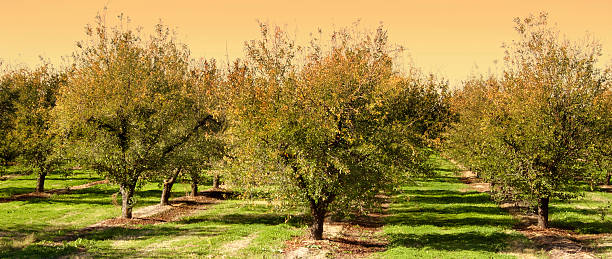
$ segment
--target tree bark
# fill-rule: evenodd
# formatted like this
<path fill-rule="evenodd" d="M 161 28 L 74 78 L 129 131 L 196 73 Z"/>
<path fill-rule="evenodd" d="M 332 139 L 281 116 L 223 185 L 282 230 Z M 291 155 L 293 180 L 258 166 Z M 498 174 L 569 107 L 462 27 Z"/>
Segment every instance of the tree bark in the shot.
<path fill-rule="evenodd" d="M 310 203 L 311 212 L 313 219 L 311 226 L 310 225 L 311 237 L 315 240 L 323 240 L 323 227 L 325 218 L 327 211 L 327 204 L 321 201 L 322 200 L 316 201 L 311 198 Z"/>
<path fill-rule="evenodd" d="M 191 185 L 191 196 L 193 197 L 197 196 L 198 190 L 198 181 L 195 179 L 193 179 Z"/>
<path fill-rule="evenodd" d="M 41 169 L 39 175 L 38 173 L 37 183 L 35 191 L 38 192 L 44 192 L 44 183 L 47 175 L 47 171 L 43 169 Z"/>
<path fill-rule="evenodd" d="M 611 183 L 612 174 L 610 171 L 607 175 L 606 181 L 606 185 L 610 185 Z"/>
<path fill-rule="evenodd" d="M 178 177 L 180 170 L 175 168 L 175 172 L 168 178 L 164 180 L 161 198 L 160 205 L 168 205 L 169 203 L 169 199 L 171 195 L 171 192 L 173 185 Z"/>
<path fill-rule="evenodd" d="M 212 188 L 214 189 L 218 189 L 220 184 L 219 176 L 218 173 L 215 172 L 213 176 L 213 184 Z"/>
<path fill-rule="evenodd" d="M 538 203 L 538 217 L 537 215 L 538 221 L 538 227 L 545 229 L 548 228 L 548 224 L 549 204 L 549 198 L 547 197 L 545 198 L 539 198 Z"/>
<path fill-rule="evenodd" d="M 120 189 L 122 196 L 122 218 L 131 219 L 132 217 L 133 197 L 135 188 L 135 184 L 120 184 Z"/>

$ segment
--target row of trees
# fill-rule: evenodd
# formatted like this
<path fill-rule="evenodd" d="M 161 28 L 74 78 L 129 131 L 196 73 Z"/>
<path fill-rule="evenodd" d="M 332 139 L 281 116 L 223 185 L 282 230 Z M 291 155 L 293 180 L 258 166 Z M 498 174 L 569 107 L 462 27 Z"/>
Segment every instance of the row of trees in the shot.
<path fill-rule="evenodd" d="M 36 189 L 37 193 L 44 191 L 44 183 L 46 175 L 52 171 L 61 161 L 57 148 L 58 140 L 51 131 L 51 111 L 55 105 L 58 88 L 67 81 L 67 73 L 55 72 L 51 66 L 46 64 L 32 71 L 24 69 L 17 70 L 4 74 L 0 80 L 0 115 L 1 119 L 0 124 L 0 163 L 18 160 L 30 165 L 37 170 L 38 178 Z"/>
<path fill-rule="evenodd" d="M 452 98 L 453 107 L 461 118 L 447 134 L 449 147 L 453 156 L 480 174 L 482 178 L 493 185 L 493 190 L 499 198 L 524 201 L 537 206 L 539 227 L 548 227 L 548 205 L 551 198 L 569 199 L 578 196 L 585 181 L 600 183 L 606 178 L 609 185 L 612 150 L 612 105 L 611 72 L 596 68 L 601 51 L 600 45 L 592 40 L 578 43 L 560 39 L 559 32 L 547 25 L 546 14 L 516 20 L 516 29 L 520 36 L 519 40 L 506 45 L 505 66 L 502 77 L 472 78 Z"/>
<path fill-rule="evenodd" d="M 377 207 L 376 195 L 394 189 L 412 177 L 428 174 L 428 159 L 438 144 L 444 141 L 454 157 L 480 173 L 483 178 L 494 184 L 496 193 L 539 203 L 542 227 L 546 227 L 547 205 L 550 197 L 568 198 L 577 193 L 578 182 L 610 169 L 610 74 L 595 68 L 600 48 L 595 44 L 579 45 L 559 39 L 558 33 L 546 26 L 546 18 L 542 16 L 516 21 L 521 39 L 507 47 L 506 65 L 503 77 L 477 78 L 467 81 L 464 88 L 450 94 L 445 80 L 422 74 L 415 69 L 398 73 L 393 57 L 402 49 L 388 43 L 386 31 L 381 27 L 369 34 L 356 27 L 335 31 L 329 35 L 315 34 L 307 45 L 298 45 L 282 28 L 260 24 L 261 38 L 245 43 L 246 58 L 220 69 L 214 60 L 194 62 L 187 47 L 176 40 L 176 36 L 163 25 L 158 25 L 152 35 L 143 36 L 140 30 L 131 30 L 121 17 L 117 27 L 107 27 L 101 17 L 86 29 L 87 40 L 79 42 L 70 67 L 57 71 L 46 65 L 33 71 L 19 70 L 6 73 L 0 82 L 1 123 L 0 148 L 3 161 L 21 161 L 37 168 L 39 176 L 37 191 L 43 191 L 44 177 L 63 161 L 75 161 L 98 172 L 120 186 L 122 197 L 122 217 L 131 218 L 134 193 L 140 183 L 151 181 L 163 182 L 162 204 L 167 203 L 172 186 L 182 174 L 192 179 L 195 194 L 202 171 L 220 168 L 229 184 L 247 189 L 264 189 L 290 206 L 309 207 L 312 216 L 311 233 L 314 239 L 322 239 L 324 218 L 330 214 L 363 213 Z"/>
<path fill-rule="evenodd" d="M 218 68 L 214 60 L 197 62 L 192 59 L 186 46 L 176 41 L 175 35 L 163 25 L 158 25 L 153 34 L 143 37 L 139 30 L 131 30 L 121 17 L 117 27 L 108 27 L 99 16 L 96 24 L 86 27 L 87 40 L 79 42 L 70 67 L 56 72 L 46 65 L 34 71 L 23 70 L 7 73 L 2 79 L 3 109 L 3 156 L 5 160 L 17 160 L 36 167 L 40 177 L 38 191 L 43 191 L 44 178 L 59 162 L 72 161 L 95 170 L 119 186 L 122 196 L 122 217 L 131 219 L 134 193 L 140 183 L 147 181 L 163 182 L 162 204 L 167 203 L 170 191 L 179 174 L 189 175 L 196 184 L 202 170 L 222 167 L 230 183 L 247 189 L 262 188 L 293 206 L 307 205 L 313 217 L 312 237 L 322 239 L 324 219 L 330 211 L 363 212 L 374 207 L 376 194 L 393 189 L 412 175 L 424 172 L 433 142 L 450 121 L 451 117 L 445 81 L 423 76 L 414 70 L 405 75 L 394 70 L 393 55 L 402 49 L 388 45 L 386 31 L 381 27 L 373 33 L 365 33 L 355 27 L 333 32 L 328 41 L 320 32 L 308 45 L 299 46 L 280 28 L 261 24 L 261 38 L 246 43 L 246 60 L 237 60 L 225 69 Z"/>

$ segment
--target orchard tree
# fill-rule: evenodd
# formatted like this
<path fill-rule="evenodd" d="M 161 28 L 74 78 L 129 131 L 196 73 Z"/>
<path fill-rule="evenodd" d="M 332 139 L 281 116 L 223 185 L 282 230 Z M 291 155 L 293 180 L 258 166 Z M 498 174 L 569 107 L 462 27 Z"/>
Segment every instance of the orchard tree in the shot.
<path fill-rule="evenodd" d="M 464 160 L 476 167 L 490 181 L 496 184 L 498 190 L 520 200 L 532 202 L 538 209 L 538 227 L 548 228 L 548 206 L 551 198 L 568 199 L 580 194 L 580 181 L 588 177 L 588 169 L 609 158 L 609 153 L 601 143 L 611 143 L 609 129 L 603 129 L 601 125 L 609 125 L 610 114 L 602 104 L 609 89 L 608 76 L 595 66 L 601 51 L 599 44 L 591 41 L 582 44 L 560 39 L 559 32 L 548 26 L 546 14 L 524 18 L 516 20 L 516 29 L 521 39 L 506 46 L 506 67 L 502 78 L 491 84 L 481 81 L 478 92 L 466 86 L 459 98 L 467 97 L 466 102 L 474 102 L 459 108 L 461 121 L 455 127 L 455 140 L 464 139 L 463 143 L 457 142 L 456 148 L 482 148 L 471 160 Z M 477 127 L 477 135 L 469 132 L 471 127 Z"/>
<path fill-rule="evenodd" d="M 393 54 L 396 49 L 388 44 L 386 31 L 382 27 L 371 34 L 360 34 L 355 28 L 334 32 L 329 43 L 323 40 L 321 34 L 307 46 L 299 47 L 280 29 L 261 24 L 262 38 L 246 44 L 248 58 L 244 66 L 235 65 L 230 74 L 230 81 L 234 82 L 238 98 L 236 102 L 237 123 L 243 145 L 236 157 L 240 164 L 251 166 L 238 175 L 247 183 L 255 183 L 276 189 L 273 193 L 283 194 L 292 204 L 306 204 L 312 214 L 311 234 L 314 239 L 322 239 L 324 219 L 329 212 L 366 211 L 372 208 L 380 191 L 391 190 L 409 173 L 422 172 L 430 151 L 427 147 L 443 128 L 448 117 L 448 106 L 445 102 L 445 84 L 434 79 L 413 75 L 403 78 L 393 68 Z"/>
<path fill-rule="evenodd" d="M 11 135 L 14 147 L 20 161 L 35 168 L 38 174 L 36 192 L 43 192 L 46 176 L 61 163 L 58 147 L 61 141 L 51 129 L 52 122 L 51 111 L 55 107 L 57 93 L 60 86 L 66 82 L 66 73 L 55 72 L 47 63 L 32 71 L 21 69 L 13 72 L 11 81 L 12 87 L 16 94 L 12 101 L 14 112 Z"/>
<path fill-rule="evenodd" d="M 131 218 L 135 188 L 145 173 L 168 168 L 165 163 L 172 162 L 179 169 L 181 164 L 170 158 L 175 152 L 196 139 L 215 130 L 219 124 L 206 94 L 218 86 L 213 82 L 195 82 L 207 78 L 197 78 L 190 66 L 191 61 L 187 47 L 177 42 L 172 32 L 162 25 L 157 25 L 153 34 L 146 39 L 141 38 L 139 30 L 133 30 L 120 18 L 121 27 L 107 27 L 99 15 L 96 25 L 87 27 L 86 32 L 90 40 L 78 43 L 79 49 L 74 56 L 76 64 L 66 86 L 61 88 L 55 112 L 57 119 L 57 127 L 72 145 L 72 155 L 100 172 L 119 185 L 122 196 L 122 218 Z"/>
<path fill-rule="evenodd" d="M 179 148 L 168 157 L 163 168 L 159 171 L 151 172 L 153 177 L 163 177 L 160 205 L 168 205 L 171 192 L 173 185 L 181 176 L 190 178 L 192 187 L 191 196 L 196 196 L 198 191 L 197 186 L 203 176 L 205 175 L 221 161 L 224 154 L 224 144 L 220 136 L 224 122 L 223 118 L 219 120 L 218 128 L 213 129 L 215 134 L 202 134 Z"/>
<path fill-rule="evenodd" d="M 494 184 L 488 176 L 492 175 L 491 171 L 496 170 L 505 170 L 504 165 L 492 164 L 488 164 L 483 156 L 490 152 L 484 144 L 489 142 L 492 136 L 486 131 L 489 120 L 495 115 L 493 107 L 496 107 L 496 101 L 501 90 L 501 85 L 498 79 L 492 76 L 486 77 L 473 77 L 463 83 L 463 87 L 454 91 L 450 99 L 452 112 L 458 115 L 458 118 L 453 125 L 445 134 L 445 150 L 450 156 L 459 161 L 462 165 L 467 166 L 477 174 L 477 176 Z M 482 172 L 488 172 L 483 175 Z"/>
<path fill-rule="evenodd" d="M 0 121 L 0 164 L 4 165 L 8 162 L 14 161 L 17 156 L 17 148 L 16 143 L 12 137 L 14 130 L 14 122 L 16 114 L 16 111 L 14 103 L 18 96 L 18 92 L 15 87 L 15 81 L 19 73 L 8 71 L 4 71 L 0 79 L 0 118 L 2 118 Z"/>

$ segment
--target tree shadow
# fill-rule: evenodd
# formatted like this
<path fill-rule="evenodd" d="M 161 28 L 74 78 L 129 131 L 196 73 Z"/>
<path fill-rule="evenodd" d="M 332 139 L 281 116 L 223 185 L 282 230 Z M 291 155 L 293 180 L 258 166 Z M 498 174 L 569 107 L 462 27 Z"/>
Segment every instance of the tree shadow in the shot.
<path fill-rule="evenodd" d="M 295 227 L 302 226 L 309 219 L 308 216 L 302 215 L 293 216 L 287 219 L 286 215 L 273 213 L 241 214 L 236 213 L 234 214 L 203 216 L 188 218 L 178 221 L 179 224 L 193 224 L 203 222 L 212 222 L 226 224 L 240 224 L 253 225 L 257 224 L 268 225 L 277 225 L 286 223 L 287 224 Z"/>
<path fill-rule="evenodd" d="M 596 221 L 592 221 L 586 222 L 582 219 L 576 217 L 574 218 L 566 218 L 558 220 L 551 220 L 548 224 L 552 227 L 563 229 L 571 230 L 581 234 L 597 234 L 612 233 L 612 220 Z"/>
<path fill-rule="evenodd" d="M 408 191 L 410 195 L 401 196 L 396 198 L 398 202 L 412 201 L 417 203 L 436 204 L 455 204 L 459 203 L 470 204 L 476 204 L 491 203 L 490 195 L 486 193 L 474 192 L 466 192 L 443 190 L 412 190 Z"/>
<path fill-rule="evenodd" d="M 32 259 L 41 258 L 56 258 L 67 255 L 72 254 L 79 251 L 78 247 L 62 244 L 64 245 L 48 245 L 39 243 L 35 243 L 27 246 L 23 248 L 13 247 L 8 246 L 4 247 L 0 246 L 0 258 L 34 258 Z"/>
<path fill-rule="evenodd" d="M 524 238 L 520 233 L 513 233 L 511 234 L 499 232 L 485 233 L 473 231 L 448 234 L 413 234 L 397 233 L 389 234 L 390 247 L 395 247 L 399 246 L 413 248 L 430 248 L 440 250 L 454 251 L 463 250 L 497 252 L 506 251 L 508 241 Z"/>
<path fill-rule="evenodd" d="M 2 194 L 2 196 L 10 197 L 10 196 L 18 194 L 23 194 L 32 192 L 36 189 L 35 188 L 23 187 L 6 187 L 4 188 L 0 188 L 0 194 Z"/>
<path fill-rule="evenodd" d="M 408 213 L 426 213 L 449 214 L 454 214 L 475 213 L 479 214 L 500 215 L 504 213 L 497 207 L 487 206 L 478 206 L 462 205 L 457 206 L 439 207 L 396 207 L 389 210 L 395 214 Z"/>

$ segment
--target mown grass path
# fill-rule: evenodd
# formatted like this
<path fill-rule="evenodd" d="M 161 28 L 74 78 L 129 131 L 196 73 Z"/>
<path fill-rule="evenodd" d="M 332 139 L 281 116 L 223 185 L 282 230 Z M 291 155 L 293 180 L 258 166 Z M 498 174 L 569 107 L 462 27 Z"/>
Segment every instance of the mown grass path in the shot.
<path fill-rule="evenodd" d="M 488 194 L 466 189 L 470 187 L 462 182 L 455 172 L 455 166 L 443 158 L 435 158 L 434 162 L 438 176 L 427 179 L 416 179 L 414 184 L 402 188 L 400 193 L 393 196 L 388 211 L 389 216 L 385 220 L 386 224 L 383 229 L 389 240 L 389 246 L 385 252 L 373 255 L 376 258 L 502 258 L 529 257 L 531 243 L 521 234 L 511 228 L 518 222 L 491 200 Z"/>

